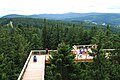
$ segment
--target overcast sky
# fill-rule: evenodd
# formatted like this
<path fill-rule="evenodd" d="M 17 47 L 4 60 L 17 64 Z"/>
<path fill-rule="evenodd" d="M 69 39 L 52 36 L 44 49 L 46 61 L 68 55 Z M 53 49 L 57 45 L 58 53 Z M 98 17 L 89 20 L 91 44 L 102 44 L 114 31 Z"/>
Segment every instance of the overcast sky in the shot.
<path fill-rule="evenodd" d="M 60 13 L 74 12 L 81 13 L 95 12 L 108 13 L 120 13 L 120 0 L 0 0 L 0 16 L 6 15 L 9 14 L 20 14 L 24 15 L 39 14 L 48 13 L 46 14 L 53 13 L 51 14 Z"/>

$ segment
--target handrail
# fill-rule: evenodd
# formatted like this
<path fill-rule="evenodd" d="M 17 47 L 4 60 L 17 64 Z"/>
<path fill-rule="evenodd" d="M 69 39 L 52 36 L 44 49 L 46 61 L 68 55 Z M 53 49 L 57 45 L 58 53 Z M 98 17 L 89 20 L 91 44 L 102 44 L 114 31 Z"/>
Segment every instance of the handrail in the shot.
<path fill-rule="evenodd" d="M 90 44 L 88 45 L 75 45 L 73 46 L 80 47 L 84 47 L 82 46 L 87 47 L 92 47 L 93 49 L 93 46 L 96 50 L 97 46 L 96 44 Z"/>
<path fill-rule="evenodd" d="M 79 54 L 79 53 L 76 46 L 74 44 L 73 49 L 75 50 L 77 55 Z"/>
<path fill-rule="evenodd" d="M 33 52 L 45 52 L 46 50 L 30 50 Z M 49 51 L 58 51 L 56 50 L 47 50 Z"/>
<path fill-rule="evenodd" d="M 23 76 L 28 64 L 32 54 L 32 51 L 31 51 L 28 57 L 22 70 L 17 80 L 21 80 Z"/>
<path fill-rule="evenodd" d="M 43 74 L 44 74 L 43 76 L 42 74 L 42 80 L 44 80 L 44 78 L 45 72 L 44 73 L 45 69 L 45 55 L 44 58 L 44 68 L 43 66 L 44 70 L 42 73 Z"/>
<path fill-rule="evenodd" d="M 117 49 L 103 49 L 103 51 L 112 51 Z"/>

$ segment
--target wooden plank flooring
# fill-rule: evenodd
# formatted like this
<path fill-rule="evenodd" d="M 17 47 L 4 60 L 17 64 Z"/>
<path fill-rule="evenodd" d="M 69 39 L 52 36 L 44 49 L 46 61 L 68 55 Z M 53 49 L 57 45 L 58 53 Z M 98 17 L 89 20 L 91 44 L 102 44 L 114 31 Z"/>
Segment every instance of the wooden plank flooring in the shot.
<path fill-rule="evenodd" d="M 32 55 L 28 65 L 25 72 L 23 76 L 23 79 L 21 80 L 44 80 L 44 76 L 45 66 L 45 55 L 36 55 L 37 59 L 37 62 L 33 62 L 33 55 Z"/>

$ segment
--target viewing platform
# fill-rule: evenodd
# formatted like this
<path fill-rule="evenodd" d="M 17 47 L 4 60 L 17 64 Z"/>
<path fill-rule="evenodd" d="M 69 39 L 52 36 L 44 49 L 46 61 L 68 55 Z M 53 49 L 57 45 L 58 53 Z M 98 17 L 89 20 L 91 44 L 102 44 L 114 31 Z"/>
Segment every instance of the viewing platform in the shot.
<path fill-rule="evenodd" d="M 49 64 L 50 62 L 49 63 L 49 58 L 51 55 L 50 56 L 51 51 L 56 51 L 57 53 L 57 50 L 48 50 L 48 54 L 46 54 L 46 50 L 31 50 L 31 51 L 27 59 L 21 72 L 17 80 L 44 80 L 45 70 L 45 64 Z M 95 54 L 96 53 L 92 52 L 93 51 L 89 49 L 93 48 L 97 48 L 97 46 L 95 45 L 74 45 L 72 51 L 71 49 L 71 54 L 75 55 L 75 63 L 78 62 L 93 62 L 93 56 L 89 56 L 91 55 L 87 53 L 91 52 L 93 53 L 91 54 Z M 105 51 L 112 51 L 116 49 L 114 49 L 102 49 Z M 83 49 L 87 49 L 86 50 L 82 50 Z M 82 52 L 82 53 L 81 55 L 81 50 Z"/>
<path fill-rule="evenodd" d="M 52 51 L 58 51 L 56 50 L 48 50 L 48 54 L 46 54 L 45 53 L 46 50 L 31 50 L 31 51 L 27 59 L 21 72 L 17 80 L 44 80 L 45 70 L 45 64 L 51 63 L 49 62 L 49 58 L 51 55 L 49 53 Z M 75 57 L 75 62 L 93 62 L 93 57 L 91 56 L 88 55 L 90 54 L 84 53 L 80 56 L 79 57 L 79 53 L 77 53 L 76 49 L 73 49 L 72 52 L 73 55 L 74 53 Z M 34 56 L 36 56 L 37 60 L 38 61 L 34 62 Z"/>

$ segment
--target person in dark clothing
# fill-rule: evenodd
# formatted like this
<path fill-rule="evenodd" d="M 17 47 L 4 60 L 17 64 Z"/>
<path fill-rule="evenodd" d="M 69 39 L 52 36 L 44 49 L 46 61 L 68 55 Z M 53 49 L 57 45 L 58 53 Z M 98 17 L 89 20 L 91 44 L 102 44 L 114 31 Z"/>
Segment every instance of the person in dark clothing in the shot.
<path fill-rule="evenodd" d="M 48 54 L 48 48 L 46 48 L 46 50 L 45 54 Z"/>
<path fill-rule="evenodd" d="M 33 58 L 33 61 L 36 62 L 37 62 L 37 59 L 36 54 Z"/>

